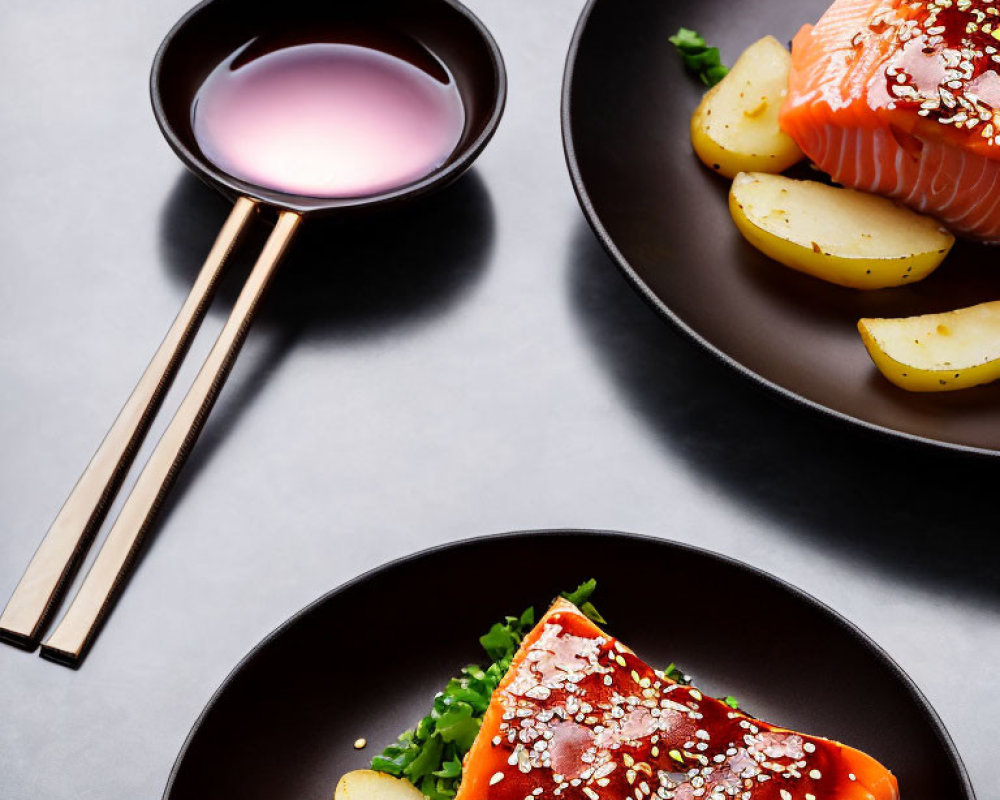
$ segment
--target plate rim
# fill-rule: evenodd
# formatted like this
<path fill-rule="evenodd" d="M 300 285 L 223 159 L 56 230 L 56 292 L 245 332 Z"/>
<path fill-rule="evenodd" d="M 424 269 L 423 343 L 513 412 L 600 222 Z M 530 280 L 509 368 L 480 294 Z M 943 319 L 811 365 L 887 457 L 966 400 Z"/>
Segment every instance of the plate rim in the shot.
<path fill-rule="evenodd" d="M 862 419 L 806 397 L 758 373 L 712 343 L 685 321 L 649 288 L 618 248 L 597 213 L 583 179 L 573 139 L 573 120 L 572 97 L 576 73 L 576 64 L 582 40 L 588 28 L 593 11 L 601 0 L 587 0 L 577 21 L 565 62 L 562 85 L 560 115 L 564 154 L 574 191 L 589 225 L 603 247 L 634 290 L 657 312 L 691 340 L 746 379 L 785 400 L 819 413 L 822 417 L 860 428 L 868 433 L 920 447 L 936 448 L 960 454 L 992 459 L 1000 457 L 1000 448 L 982 447 L 922 436 Z"/>
<path fill-rule="evenodd" d="M 481 535 L 437 544 L 390 560 L 365 571 L 333 588 L 288 617 L 257 642 L 228 673 L 202 709 L 185 738 L 171 768 L 161 799 L 170 800 L 182 763 L 207 717 L 230 685 L 253 659 L 287 630 L 318 608 L 356 586 L 376 578 L 380 574 L 447 551 L 469 548 L 496 541 L 525 539 L 543 536 L 558 538 L 574 538 L 583 537 L 595 540 L 629 540 L 670 550 L 674 550 L 720 562 L 784 591 L 827 615 L 887 667 L 900 682 L 929 721 L 939 744 L 956 769 L 967 800 L 977 800 L 966 766 L 950 734 L 934 707 L 909 675 L 891 655 L 858 626 L 838 611 L 808 592 L 785 580 L 747 562 L 719 552 L 688 543 L 653 535 L 610 529 L 564 528 L 545 528 L 520 530 Z"/>

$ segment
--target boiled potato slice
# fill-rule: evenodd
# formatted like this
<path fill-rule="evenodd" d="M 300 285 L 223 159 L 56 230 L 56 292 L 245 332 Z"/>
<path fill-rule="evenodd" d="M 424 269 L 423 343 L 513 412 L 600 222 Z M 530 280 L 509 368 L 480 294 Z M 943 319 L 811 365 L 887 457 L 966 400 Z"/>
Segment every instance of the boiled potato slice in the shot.
<path fill-rule="evenodd" d="M 775 38 L 768 36 L 747 48 L 726 77 L 706 94 L 692 117 L 690 129 L 692 142 L 696 154 L 707 166 L 730 178 L 743 171 L 781 172 L 801 160 L 804 156 L 792 138 L 778 127 L 778 111 L 787 92 L 790 63 L 790 54 Z"/>
<path fill-rule="evenodd" d="M 795 180 L 776 175 L 750 173 L 737 175 L 730 192 L 730 210 L 737 227 L 748 241 L 766 255 L 787 266 L 839 285 L 862 289 L 873 289 L 912 283 L 925 277 L 941 263 L 953 245 L 954 237 L 936 221 L 899 205 L 886 198 L 811 181 Z"/>
<path fill-rule="evenodd" d="M 864 343 L 877 367 L 890 381 L 907 390 L 922 392 L 957 390 L 987 383 L 1000 379 L 1000 300 L 949 312 L 897 319 L 861 319 L 857 325 Z"/>
<path fill-rule="evenodd" d="M 336 787 L 334 800 L 425 800 L 423 794 L 408 781 L 382 773 L 370 770 L 355 770 L 342 776 Z"/>

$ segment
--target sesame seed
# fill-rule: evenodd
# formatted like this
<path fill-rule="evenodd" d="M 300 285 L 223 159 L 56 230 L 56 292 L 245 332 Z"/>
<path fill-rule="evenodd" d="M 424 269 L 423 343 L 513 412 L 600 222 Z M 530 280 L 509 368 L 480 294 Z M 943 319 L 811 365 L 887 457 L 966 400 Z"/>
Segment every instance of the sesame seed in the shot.
<path fill-rule="evenodd" d="M 359 750 L 364 749 L 367 745 L 367 740 L 364 738 L 359 738 L 354 741 L 353 745 L 354 749 Z"/>
<path fill-rule="evenodd" d="M 597 769 L 594 774 L 594 777 L 599 778 L 603 778 L 611 774 L 615 770 L 617 765 L 613 761 L 606 763 Z"/>
<path fill-rule="evenodd" d="M 498 771 L 491 776 L 489 783 L 490 786 L 495 785 L 504 779 L 504 773 Z"/>

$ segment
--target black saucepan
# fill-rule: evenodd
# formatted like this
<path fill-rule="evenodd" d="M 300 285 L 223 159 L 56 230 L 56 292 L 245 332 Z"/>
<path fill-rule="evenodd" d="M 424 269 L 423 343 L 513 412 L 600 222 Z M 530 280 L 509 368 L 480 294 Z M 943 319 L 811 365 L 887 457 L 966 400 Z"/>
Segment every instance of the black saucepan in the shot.
<path fill-rule="evenodd" d="M 303 219 L 320 214 L 370 214 L 411 201 L 452 182 L 469 168 L 496 130 L 506 99 L 506 76 L 498 46 L 481 22 L 456 0 L 209 0 L 192 9 L 168 34 L 154 60 L 151 79 L 152 107 L 165 138 L 190 170 L 236 203 L 172 328 L 49 531 L 0 618 L 0 639 L 31 650 L 37 645 L 76 566 L 89 545 L 205 313 L 227 258 L 258 211 L 275 225 L 213 349 L 143 471 L 65 617 L 42 647 L 42 656 L 74 667 L 80 663 L 125 581 L 143 537 L 193 445 L 240 350 L 256 310 L 284 252 Z M 205 155 L 196 138 L 192 112 L 210 75 L 233 68 L 237 56 L 245 62 L 264 41 L 271 43 L 263 55 L 300 45 L 330 44 L 380 51 L 391 40 L 407 64 L 432 63 L 439 82 L 457 92 L 453 146 L 418 176 L 356 196 L 329 197 L 293 194 L 236 177 Z M 412 95 L 390 94 L 401 109 Z M 355 136 L 358 154 L 370 140 Z M 295 157 L 286 147 L 279 157 Z"/>

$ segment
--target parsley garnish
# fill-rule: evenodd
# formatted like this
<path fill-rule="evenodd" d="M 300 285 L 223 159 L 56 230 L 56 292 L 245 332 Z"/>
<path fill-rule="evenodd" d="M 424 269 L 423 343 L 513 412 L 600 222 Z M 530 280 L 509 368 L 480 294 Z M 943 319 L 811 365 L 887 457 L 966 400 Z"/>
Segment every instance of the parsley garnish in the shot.
<path fill-rule="evenodd" d="M 693 30 L 681 27 L 674 36 L 669 37 L 669 41 L 676 47 L 688 71 L 698 76 L 705 85 L 710 87 L 715 85 L 727 75 L 729 70 L 721 61 L 718 48 L 708 46 L 705 38 Z"/>
<path fill-rule="evenodd" d="M 606 624 L 606 621 L 600 614 L 589 600 L 589 598 L 595 590 L 597 585 L 595 579 L 590 579 L 582 584 L 573 592 L 562 592 L 561 596 L 579 608 L 582 613 L 594 622 L 598 624 Z"/>
<path fill-rule="evenodd" d="M 672 662 L 667 668 L 663 670 L 664 676 L 668 679 L 676 683 L 686 686 L 690 686 L 691 684 L 690 677 L 677 667 L 675 663 Z"/>
<path fill-rule="evenodd" d="M 523 637 L 535 624 L 534 608 L 529 608 L 518 617 L 506 617 L 502 623 L 496 623 L 479 641 L 492 662 L 486 670 L 474 664 L 463 668 L 459 676 L 451 680 L 442 692 L 435 696 L 431 713 L 422 719 L 415 728 L 402 734 L 395 743 L 373 758 L 371 769 L 408 779 L 430 800 L 449 800 L 455 796 L 461 776 L 462 757 L 471 748 L 494 690 L 506 673 Z"/>

